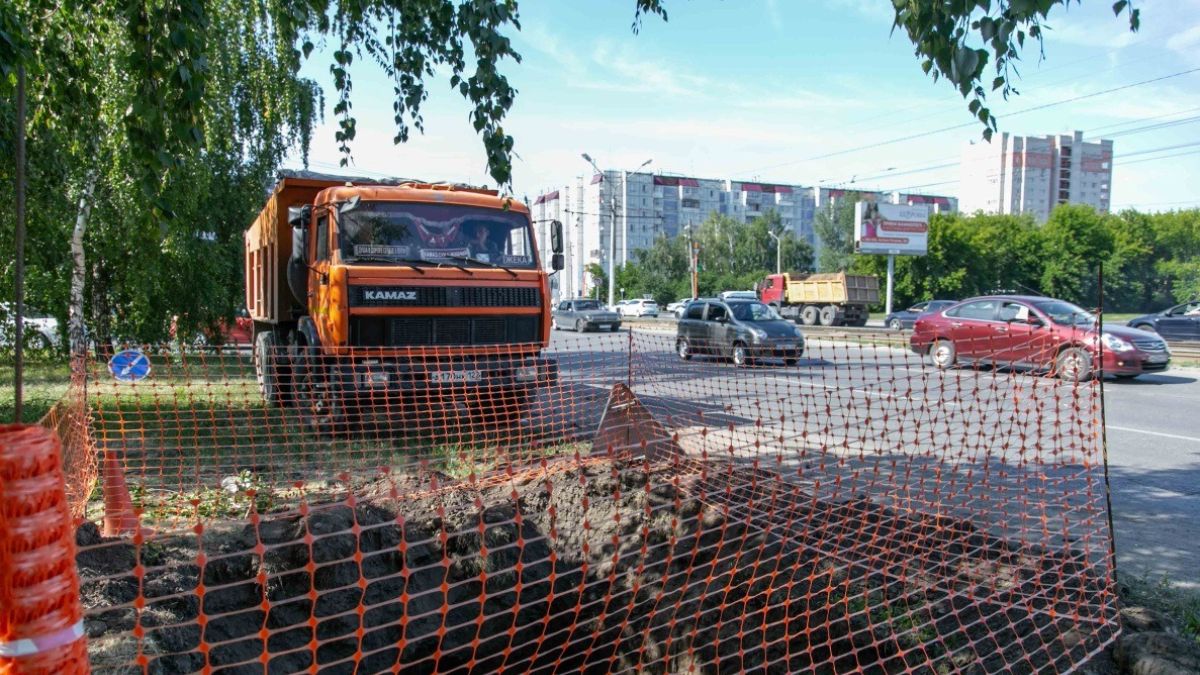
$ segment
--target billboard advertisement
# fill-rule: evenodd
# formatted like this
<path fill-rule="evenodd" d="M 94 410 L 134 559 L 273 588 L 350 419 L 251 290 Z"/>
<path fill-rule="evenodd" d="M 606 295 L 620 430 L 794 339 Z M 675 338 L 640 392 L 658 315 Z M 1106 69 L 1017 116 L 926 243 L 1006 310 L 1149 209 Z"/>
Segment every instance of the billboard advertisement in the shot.
<path fill-rule="evenodd" d="M 908 205 L 861 201 L 856 203 L 855 218 L 855 245 L 858 253 L 904 255 L 925 255 L 927 251 L 929 210 L 929 205 Z"/>

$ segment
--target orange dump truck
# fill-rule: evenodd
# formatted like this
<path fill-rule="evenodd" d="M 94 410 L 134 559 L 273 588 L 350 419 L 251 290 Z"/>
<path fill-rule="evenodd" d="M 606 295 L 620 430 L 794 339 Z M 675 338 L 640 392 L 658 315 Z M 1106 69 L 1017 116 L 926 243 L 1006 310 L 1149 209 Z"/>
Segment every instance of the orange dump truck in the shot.
<path fill-rule="evenodd" d="M 246 304 L 254 324 L 255 366 L 263 397 L 273 405 L 296 405 L 314 426 L 334 427 L 354 421 L 364 401 L 429 401 L 443 396 L 467 400 L 495 400 L 522 407 L 557 377 L 556 363 L 542 356 L 550 335 L 548 274 L 542 266 L 527 207 L 487 189 L 399 180 L 384 181 L 291 172 L 282 174 L 260 214 L 245 234 Z M 561 270 L 561 223 L 550 226 L 553 270 Z"/>

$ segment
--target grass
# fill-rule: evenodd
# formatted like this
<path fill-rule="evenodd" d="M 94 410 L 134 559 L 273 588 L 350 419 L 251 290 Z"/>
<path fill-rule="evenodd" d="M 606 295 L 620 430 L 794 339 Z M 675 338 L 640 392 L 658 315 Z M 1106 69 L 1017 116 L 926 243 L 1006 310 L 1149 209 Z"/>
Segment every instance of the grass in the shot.
<path fill-rule="evenodd" d="M 1182 633 L 1200 644 L 1200 590 L 1182 588 L 1172 583 L 1167 576 L 1155 580 L 1148 577 L 1120 573 L 1118 586 L 1122 600 L 1126 605 L 1148 607 L 1163 613 L 1172 618 Z"/>
<path fill-rule="evenodd" d="M 49 409 L 66 394 L 70 379 L 70 368 L 66 358 L 48 358 L 25 362 L 23 376 L 23 406 L 21 423 L 35 423 L 43 417 Z M 10 360 L 0 369 L 0 422 L 9 423 L 19 421 L 14 419 L 15 404 L 14 368 Z"/>

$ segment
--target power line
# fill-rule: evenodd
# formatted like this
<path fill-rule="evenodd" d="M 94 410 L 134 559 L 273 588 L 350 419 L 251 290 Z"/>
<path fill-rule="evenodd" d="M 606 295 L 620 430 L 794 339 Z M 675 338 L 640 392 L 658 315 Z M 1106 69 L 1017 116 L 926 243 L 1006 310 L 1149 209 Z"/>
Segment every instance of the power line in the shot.
<path fill-rule="evenodd" d="M 952 158 L 946 157 L 946 161 L 902 171 L 888 171 L 873 175 L 860 178 L 852 175 L 852 182 L 862 182 L 881 179 L 889 179 L 900 176 L 922 173 L 957 167 L 961 167 L 963 162 L 947 161 Z M 1159 130 L 1173 126 L 1194 123 L 1200 121 L 1200 115 L 1131 128 L 1114 134 L 1106 134 L 1108 139 Z M 1200 108 L 1193 108 L 1125 122 L 1120 124 L 1127 124 L 1157 119 L 1167 115 L 1189 112 Z M 1122 153 L 1122 157 L 1132 156 L 1173 148 L 1156 148 L 1130 153 Z M 993 161 L 994 157 L 980 157 L 968 160 L 968 163 L 979 163 Z M 1084 131 L 1085 136 L 1095 136 L 1097 131 L 1105 127 L 1098 127 L 1094 129 Z"/>
<path fill-rule="evenodd" d="M 1114 167 L 1164 159 L 1178 156 L 1194 154 L 1194 152 L 1180 153 L 1173 155 L 1146 158 L 1129 162 L 1125 161 L 1125 158 L 1177 149 L 1200 146 L 1200 141 L 1157 147 L 1124 154 L 1121 159 L 1113 162 Z M 879 192 L 898 192 L 922 188 L 960 183 L 960 178 L 944 181 L 897 188 L 883 189 Z M 1000 176 L 1002 172 L 993 172 L 983 176 L 983 178 L 995 178 Z"/>
<path fill-rule="evenodd" d="M 750 173 L 762 171 L 859 152 L 904 142 L 959 129 L 977 126 L 980 122 L 972 121 L 917 133 L 813 156 L 797 160 L 745 171 L 738 173 Z M 1007 113 L 1004 117 L 1008 118 L 1101 96 L 1194 73 L 1200 72 L 1200 67 L 1197 67 L 1098 91 L 1091 92 Z"/>

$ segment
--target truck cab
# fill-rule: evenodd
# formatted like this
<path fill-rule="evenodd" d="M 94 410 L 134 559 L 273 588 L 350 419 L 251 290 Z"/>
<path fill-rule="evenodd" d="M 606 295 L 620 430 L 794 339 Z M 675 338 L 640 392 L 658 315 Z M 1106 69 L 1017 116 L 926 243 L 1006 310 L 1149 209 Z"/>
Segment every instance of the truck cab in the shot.
<path fill-rule="evenodd" d="M 409 181 L 375 181 L 293 174 L 283 176 L 246 237 L 247 306 L 255 326 L 256 370 L 265 399 L 272 404 L 297 406 L 322 423 L 340 425 L 350 421 L 365 400 L 423 404 L 435 399 L 473 400 L 486 393 L 523 407 L 538 388 L 557 377 L 554 364 L 540 355 L 549 342 L 550 318 L 548 272 L 544 269 L 527 207 L 487 189 Z M 562 269 L 561 224 L 551 223 L 551 268 Z"/>

